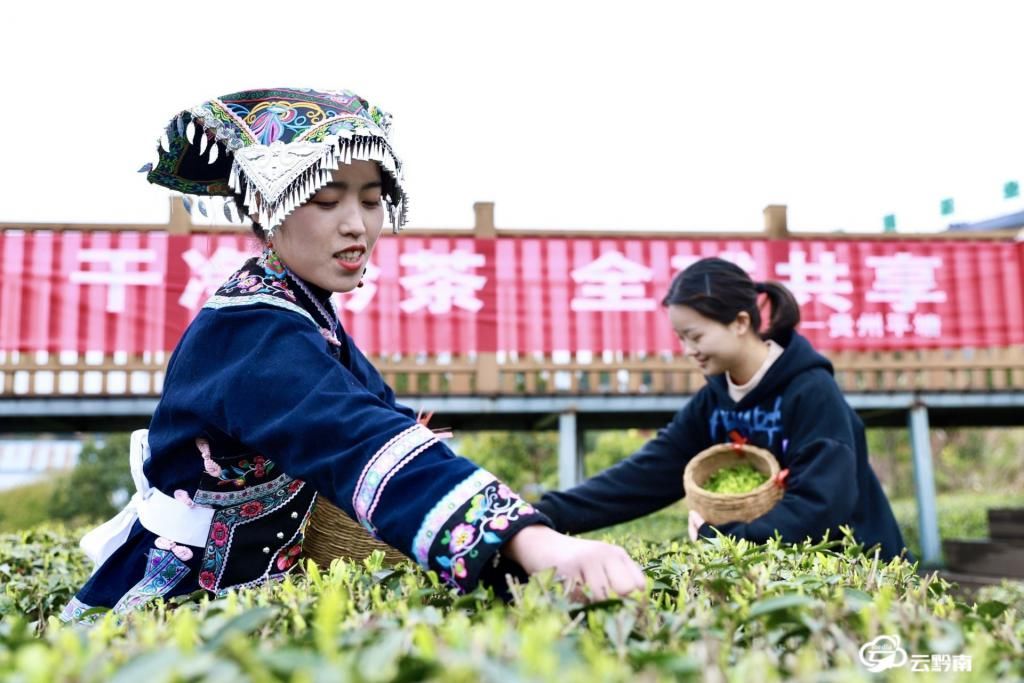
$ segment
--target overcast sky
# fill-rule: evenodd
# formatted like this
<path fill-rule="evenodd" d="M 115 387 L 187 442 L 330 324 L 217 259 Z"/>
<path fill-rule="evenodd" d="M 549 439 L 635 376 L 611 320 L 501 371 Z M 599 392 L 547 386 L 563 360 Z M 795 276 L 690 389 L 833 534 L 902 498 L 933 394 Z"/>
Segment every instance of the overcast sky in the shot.
<path fill-rule="evenodd" d="M 1004 183 L 1024 180 L 1023 2 L 1005 2 L 627 2 L 399 3 L 365 2 L 183 3 L 43 2 L 7 3 L 0 21 L 0 76 L 6 101 L 0 110 L 0 221 L 161 223 L 167 220 L 166 190 L 149 186 L 135 171 L 150 158 L 160 129 L 177 110 L 243 88 L 285 85 L 352 89 L 393 114 L 396 147 L 406 164 L 413 227 L 469 227 L 473 201 L 495 201 L 498 228 L 685 230 L 761 229 L 765 204 L 788 204 L 791 230 L 880 231 L 884 214 L 895 213 L 899 230 L 938 230 L 947 223 L 996 216 L 1024 208 L 1024 201 L 1002 199 Z M 949 196 L 956 201 L 953 219 L 940 216 L 940 201 Z"/>

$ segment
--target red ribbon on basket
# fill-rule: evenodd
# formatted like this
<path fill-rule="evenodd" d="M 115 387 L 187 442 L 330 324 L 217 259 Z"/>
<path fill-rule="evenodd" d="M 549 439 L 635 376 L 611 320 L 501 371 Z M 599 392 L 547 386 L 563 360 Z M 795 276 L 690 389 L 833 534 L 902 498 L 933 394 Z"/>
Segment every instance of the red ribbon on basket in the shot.
<path fill-rule="evenodd" d="M 740 434 L 735 430 L 731 430 L 728 434 L 732 442 L 731 445 L 741 458 L 744 454 L 742 447 L 748 443 L 748 439 Z M 789 469 L 787 468 L 779 471 L 773 479 L 773 484 L 784 491 L 786 487 L 786 482 L 790 473 Z"/>
<path fill-rule="evenodd" d="M 742 446 L 746 445 L 748 443 L 748 439 L 740 434 L 735 430 L 731 430 L 728 434 L 732 442 L 731 445 L 734 450 L 741 456 L 743 456 Z"/>

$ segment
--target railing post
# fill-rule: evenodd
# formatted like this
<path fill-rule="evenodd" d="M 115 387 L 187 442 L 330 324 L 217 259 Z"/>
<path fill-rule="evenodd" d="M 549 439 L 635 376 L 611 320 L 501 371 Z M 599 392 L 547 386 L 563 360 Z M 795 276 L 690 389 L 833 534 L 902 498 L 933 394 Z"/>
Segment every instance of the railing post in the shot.
<path fill-rule="evenodd" d="M 494 396 L 500 393 L 500 379 L 499 368 L 496 354 L 492 352 L 482 352 L 477 355 L 476 364 L 475 393 L 482 396 Z"/>
<path fill-rule="evenodd" d="M 168 226 L 168 234 L 188 234 L 192 232 L 193 226 L 189 212 L 186 209 L 180 196 L 170 196 L 170 214 Z"/>
<path fill-rule="evenodd" d="M 768 205 L 763 209 L 765 229 L 768 239 L 787 239 L 789 235 L 788 230 L 787 205 Z"/>
<path fill-rule="evenodd" d="M 942 564 L 941 542 L 938 527 L 937 508 L 928 412 L 925 405 L 918 403 L 911 408 L 908 419 L 911 440 L 916 498 L 918 507 L 919 533 L 922 557 L 920 559 L 923 566 L 934 567 Z"/>
<path fill-rule="evenodd" d="M 478 239 L 496 238 L 496 230 L 494 222 L 494 202 L 475 202 L 473 206 L 475 215 L 474 230 L 474 237 Z"/>
<path fill-rule="evenodd" d="M 565 490 L 574 486 L 583 480 L 584 443 L 582 430 L 576 413 L 571 411 L 559 414 L 559 459 L 558 463 L 559 483 L 559 490 Z"/>

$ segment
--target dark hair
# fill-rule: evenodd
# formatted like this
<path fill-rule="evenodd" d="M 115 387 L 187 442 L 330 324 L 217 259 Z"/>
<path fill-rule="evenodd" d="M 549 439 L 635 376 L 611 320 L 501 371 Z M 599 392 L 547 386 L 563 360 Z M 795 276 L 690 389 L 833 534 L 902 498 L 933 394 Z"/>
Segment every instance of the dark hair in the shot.
<path fill-rule="evenodd" d="M 750 317 L 752 328 L 765 340 L 773 340 L 785 346 L 800 320 L 799 305 L 792 293 L 783 285 L 777 282 L 755 283 L 744 270 L 732 263 L 719 258 L 705 258 L 694 263 L 675 276 L 667 294 L 661 303 L 665 306 L 680 305 L 692 308 L 702 315 L 725 325 L 733 323 L 741 312 L 747 312 Z M 761 315 L 757 299 L 759 293 L 765 293 L 770 304 L 771 314 L 768 329 L 761 333 Z"/>
<path fill-rule="evenodd" d="M 393 203 L 397 202 L 397 197 L 398 187 L 395 178 L 382 166 L 378 165 L 380 171 L 382 187 L 382 196 Z M 244 177 L 239 178 L 240 186 L 239 191 L 235 192 L 233 196 L 234 203 L 239 216 L 244 219 L 248 216 L 248 211 L 245 206 L 244 199 L 246 189 Z M 252 221 L 252 231 L 262 244 L 267 242 L 265 229 L 256 221 Z"/>

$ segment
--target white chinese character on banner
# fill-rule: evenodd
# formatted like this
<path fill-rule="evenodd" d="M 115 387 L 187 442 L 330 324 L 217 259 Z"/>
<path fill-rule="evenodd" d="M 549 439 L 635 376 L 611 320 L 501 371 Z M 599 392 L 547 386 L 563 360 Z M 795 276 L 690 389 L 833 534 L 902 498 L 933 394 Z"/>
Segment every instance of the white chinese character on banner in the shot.
<path fill-rule="evenodd" d="M 426 308 L 433 314 L 448 314 L 454 306 L 473 312 L 479 311 L 484 303 L 474 295 L 486 285 L 486 278 L 471 271 L 485 265 L 484 255 L 462 250 L 457 250 L 446 254 L 424 251 L 402 254 L 399 263 L 404 267 L 413 269 L 415 273 L 399 278 L 400 285 L 410 293 L 411 298 L 401 301 L 400 306 L 404 312 L 411 313 Z"/>
<path fill-rule="evenodd" d="M 183 252 L 182 257 L 190 269 L 190 277 L 183 292 L 178 301 L 180 305 L 190 310 L 197 308 L 210 296 L 235 272 L 241 267 L 248 254 L 233 247 L 219 246 L 208 259 L 201 251 L 193 248 Z"/>
<path fill-rule="evenodd" d="M 904 313 L 888 313 L 886 316 L 886 330 L 898 338 L 902 338 L 907 334 L 913 330 L 913 326 L 908 315 Z"/>
<path fill-rule="evenodd" d="M 913 320 L 914 332 L 916 336 L 930 338 L 937 338 L 941 337 L 942 332 L 940 315 L 932 313 L 926 314 L 924 313 L 914 314 Z"/>
<path fill-rule="evenodd" d="M 727 250 L 718 253 L 717 257 L 735 264 L 749 274 L 753 274 L 756 269 L 756 262 L 749 252 L 741 250 Z M 671 266 L 674 272 L 680 272 L 699 260 L 706 258 L 705 256 L 690 254 L 677 254 L 672 257 L 671 262 Z"/>
<path fill-rule="evenodd" d="M 847 313 L 835 313 L 830 316 L 828 322 L 829 338 L 853 338 L 855 335 L 855 322 L 853 316 Z"/>
<path fill-rule="evenodd" d="M 572 271 L 570 276 L 579 286 L 580 296 L 574 297 L 571 302 L 571 309 L 575 311 L 647 311 L 656 309 L 657 305 L 654 299 L 646 296 L 646 283 L 653 279 L 653 271 L 649 268 L 629 260 L 617 251 L 611 251 L 601 255 L 598 259 L 585 266 Z"/>
<path fill-rule="evenodd" d="M 381 272 L 380 268 L 371 263 L 367 263 L 362 279 L 363 286 L 355 289 L 348 293 L 335 295 L 337 305 L 355 313 L 363 311 L 370 303 L 375 295 L 378 288 L 377 282 Z"/>
<path fill-rule="evenodd" d="M 968 672 L 972 671 L 972 655 L 954 655 L 952 659 L 952 672 Z"/>
<path fill-rule="evenodd" d="M 856 324 L 858 337 L 867 337 L 880 338 L 884 337 L 884 319 L 882 314 L 877 312 L 866 312 L 859 315 Z"/>
<path fill-rule="evenodd" d="M 888 303 L 894 312 L 911 313 L 917 310 L 918 303 L 944 303 L 947 299 L 946 292 L 936 289 L 935 270 L 941 267 L 943 261 L 941 257 L 916 256 L 908 252 L 899 252 L 890 256 L 868 256 L 865 262 L 868 267 L 875 270 L 875 276 L 871 289 L 865 295 L 866 301 Z"/>
<path fill-rule="evenodd" d="M 848 264 L 838 262 L 835 252 L 821 251 L 818 262 L 808 262 L 806 252 L 799 250 L 790 251 L 789 261 L 776 264 L 776 273 L 787 278 L 780 281 L 792 292 L 799 303 L 803 305 L 816 298 L 822 303 L 839 312 L 848 312 L 854 305 L 845 295 L 853 293 L 853 283 L 849 279 L 850 269 Z"/>
<path fill-rule="evenodd" d="M 77 284 L 108 284 L 106 311 L 112 313 L 121 313 L 125 311 L 126 295 L 126 286 L 153 286 L 163 283 L 163 273 L 156 271 L 132 271 L 128 269 L 129 264 L 155 263 L 156 259 L 156 251 L 151 249 L 128 249 L 98 248 L 79 250 L 77 256 L 80 263 L 106 263 L 110 269 L 106 271 L 82 270 L 71 272 L 69 276 L 70 281 Z"/>

